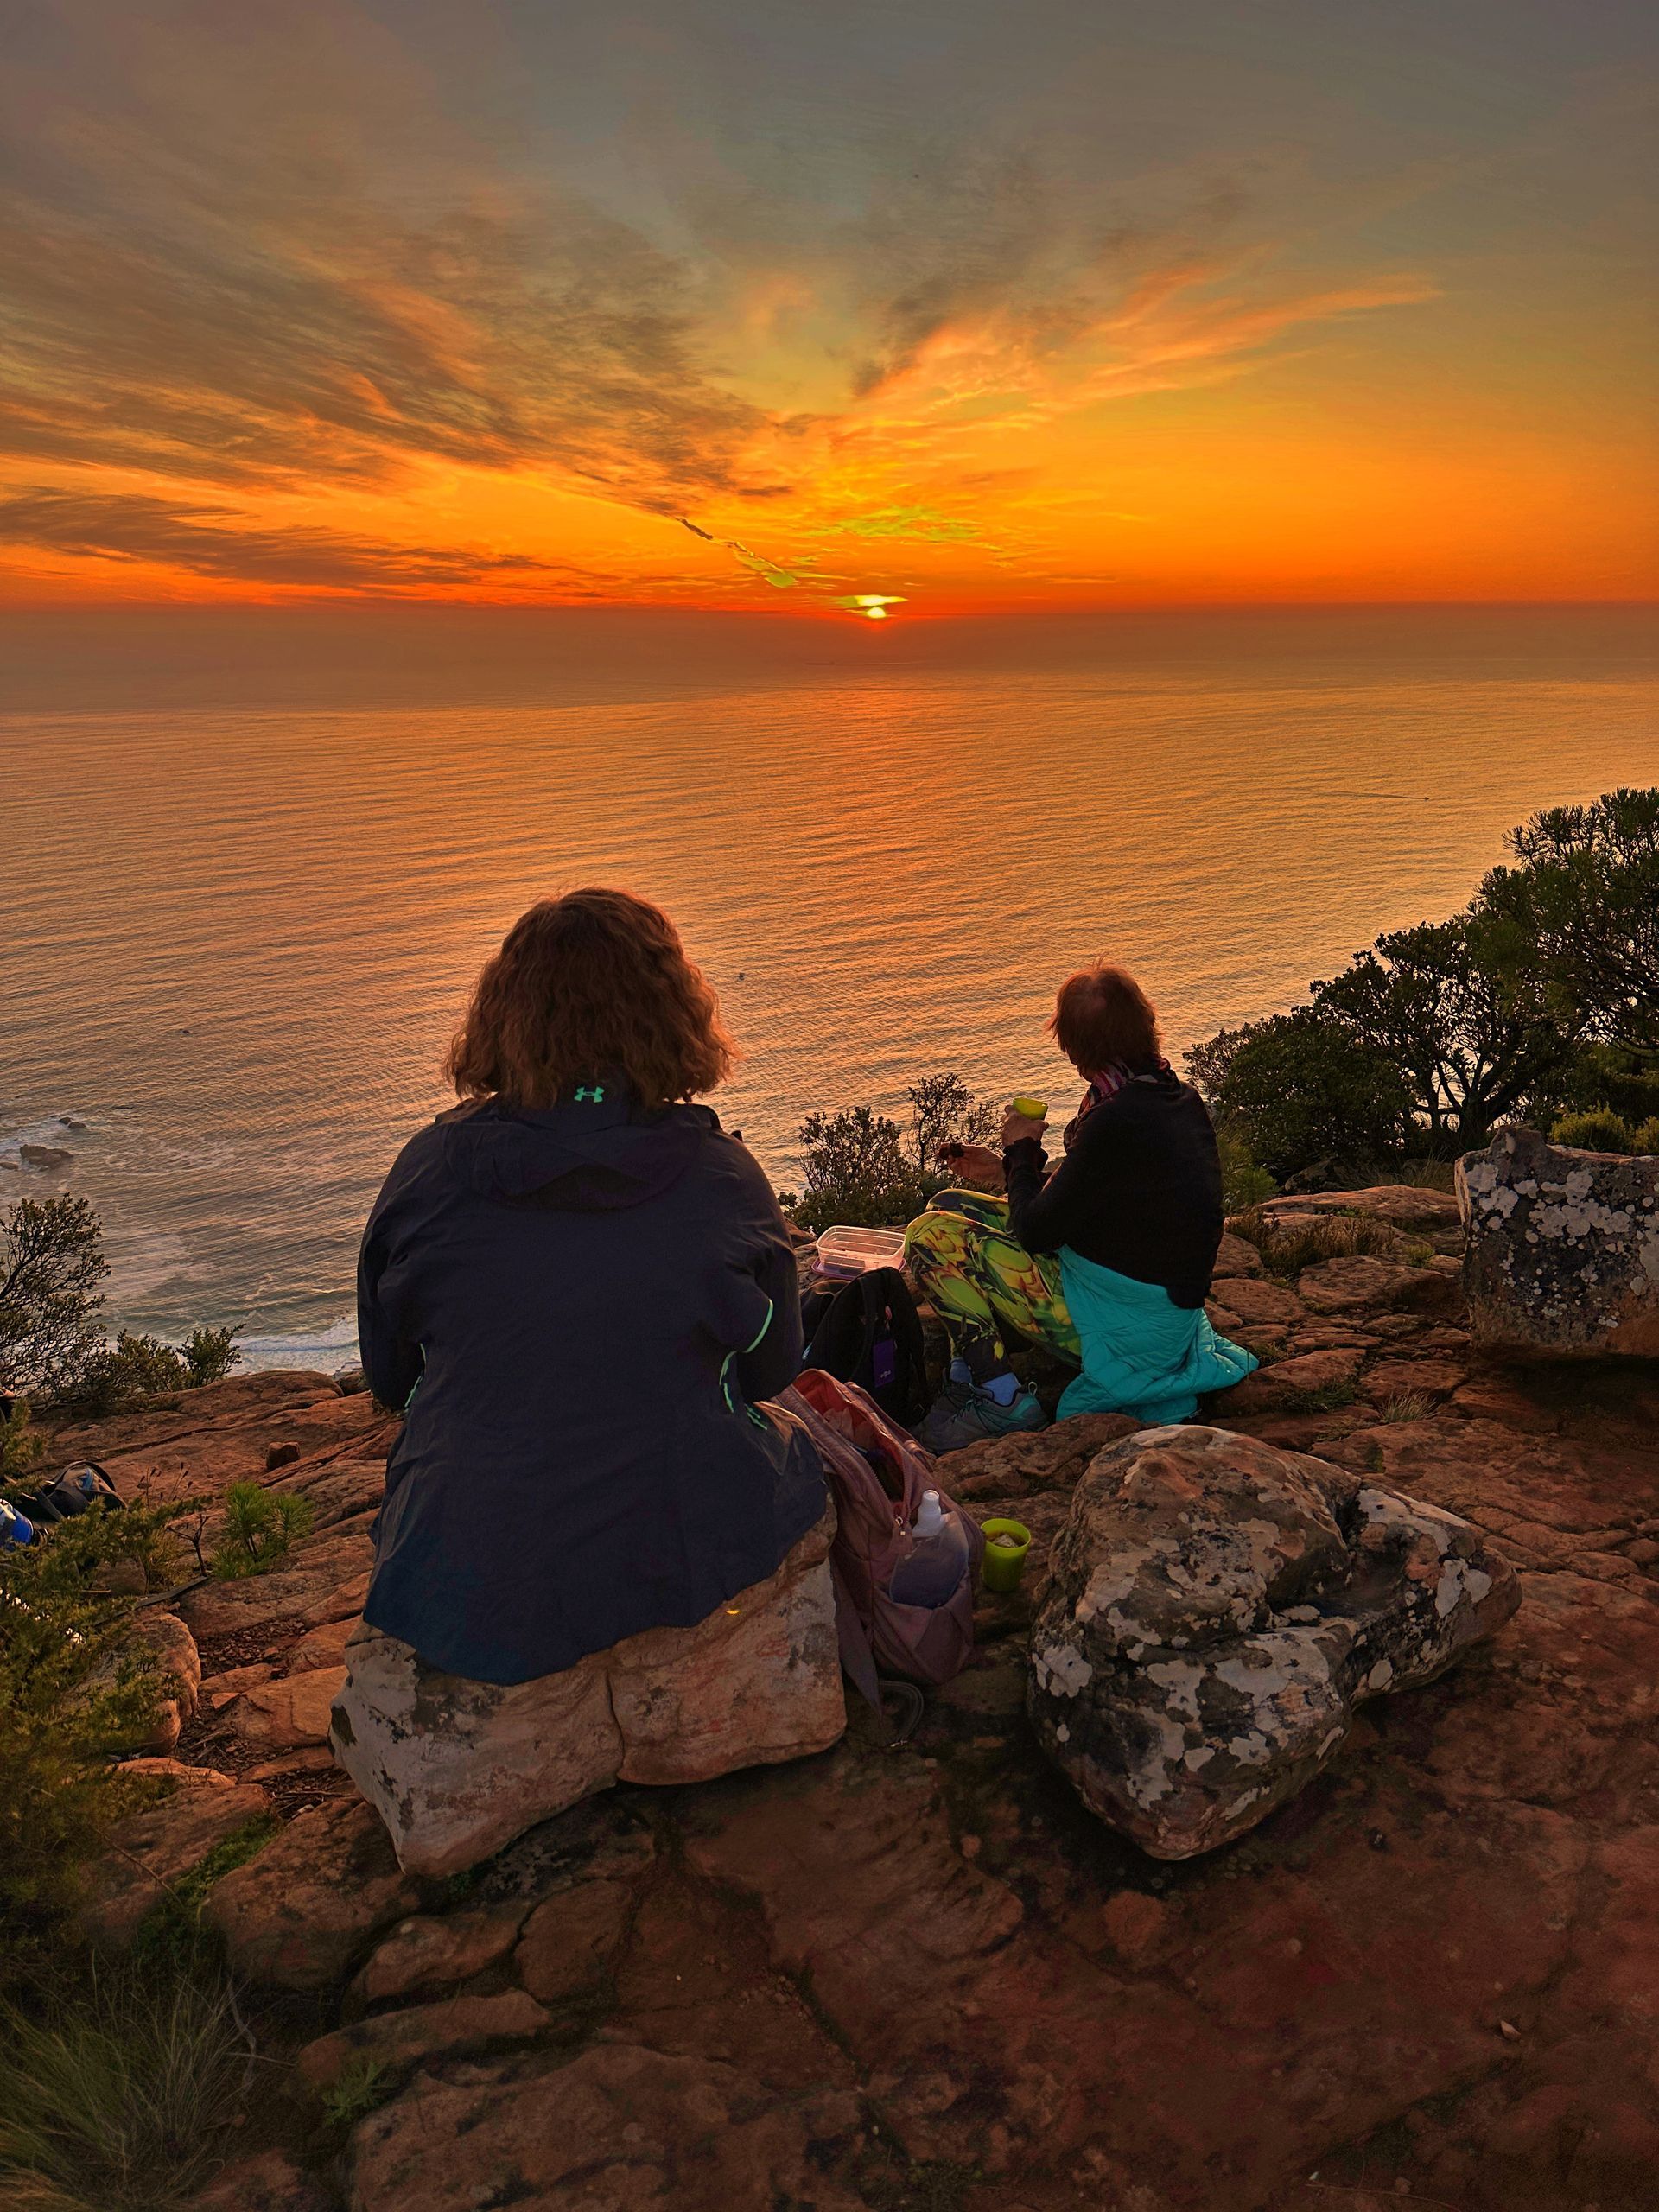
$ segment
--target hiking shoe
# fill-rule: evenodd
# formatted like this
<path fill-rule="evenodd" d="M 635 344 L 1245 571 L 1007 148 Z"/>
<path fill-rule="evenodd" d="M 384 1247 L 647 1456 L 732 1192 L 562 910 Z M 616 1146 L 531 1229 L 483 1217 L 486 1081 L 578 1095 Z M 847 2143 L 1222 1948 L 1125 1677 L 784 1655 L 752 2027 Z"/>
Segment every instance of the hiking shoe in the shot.
<path fill-rule="evenodd" d="M 1049 1424 L 1035 1393 L 1023 1387 L 1006 1408 L 971 1384 L 948 1382 L 915 1433 L 920 1445 L 936 1457 L 994 1438 L 1039 1429 Z"/>

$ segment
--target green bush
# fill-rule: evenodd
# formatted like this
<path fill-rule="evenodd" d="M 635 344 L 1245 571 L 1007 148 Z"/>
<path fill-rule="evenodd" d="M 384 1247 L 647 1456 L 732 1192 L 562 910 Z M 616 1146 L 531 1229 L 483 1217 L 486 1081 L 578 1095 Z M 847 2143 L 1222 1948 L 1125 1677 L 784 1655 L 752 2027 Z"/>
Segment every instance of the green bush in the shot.
<path fill-rule="evenodd" d="M 85 1198 L 64 1197 L 41 1201 L 22 1199 L 0 1220 L 0 1388 L 50 1401 L 73 1380 L 99 1347 L 98 1314 L 103 1301 L 98 1285 L 109 1270 L 102 1255 L 100 1220 Z"/>
<path fill-rule="evenodd" d="M 173 1395 L 222 1379 L 241 1359 L 233 1329 L 197 1327 L 184 1346 L 175 1346 L 153 1335 L 122 1332 L 113 1346 L 103 1345 L 87 1356 L 78 1372 L 60 1388 L 60 1400 L 81 1414 L 104 1415 L 159 1395 Z"/>
<path fill-rule="evenodd" d="M 101 1589 L 112 1565 L 143 1560 L 176 1509 L 98 1506 L 54 1529 L 46 1542 L 0 1553 L 0 1962 L 14 1972 L 24 1968 L 76 1897 L 79 1863 L 99 1848 L 111 1823 L 142 1799 L 148 1786 L 106 1764 L 110 1747 L 141 1738 L 152 1723 L 162 1690 L 158 1663 L 149 1648 L 128 1642 L 130 1604 Z"/>
<path fill-rule="evenodd" d="M 314 1509 L 309 1500 L 287 1492 L 270 1491 L 251 1481 L 230 1484 L 224 1496 L 225 1522 L 221 1541 L 212 1557 L 211 1573 L 220 1580 L 242 1579 L 271 1571 L 287 1557 L 294 1542 L 308 1534 L 314 1522 Z"/>
<path fill-rule="evenodd" d="M 865 1226 L 903 1225 L 924 1210 L 929 1199 L 948 1179 L 939 1164 L 939 1147 L 946 1141 L 983 1142 L 998 1118 L 995 1106 L 975 1098 L 960 1077 L 949 1072 L 923 1077 L 906 1092 L 911 1109 L 908 1128 L 864 1103 L 831 1115 L 812 1114 L 801 1124 L 797 1138 L 802 1148 L 803 1186 L 801 1193 L 779 1192 L 780 1204 L 797 1223 L 816 1232 L 835 1224 Z"/>
<path fill-rule="evenodd" d="M 1640 1155 L 1659 1154 L 1659 1115 L 1634 1127 L 1621 1116 L 1605 1108 L 1563 1116 L 1555 1121 L 1550 1132 L 1552 1142 L 1568 1147 L 1601 1153 Z"/>
<path fill-rule="evenodd" d="M 1237 1143 L 1276 1183 L 1321 1160 L 1359 1172 L 1379 1155 L 1404 1148 L 1409 1125 L 1409 1102 L 1402 1077 L 1387 1055 L 1339 1021 L 1310 1007 L 1217 1035 L 1187 1053 L 1188 1072 L 1213 1109 L 1222 1135 Z"/>
<path fill-rule="evenodd" d="M 14 1486 L 27 1485 L 44 1455 L 44 1442 L 31 1428 L 28 1402 L 19 1398 L 0 1419 L 0 1494 Z"/>
<path fill-rule="evenodd" d="M 1241 1213 L 1276 1195 L 1278 1187 L 1271 1175 L 1257 1164 L 1243 1140 L 1223 1131 L 1217 1132 L 1222 1171 L 1224 1213 L 1228 1216 Z"/>
<path fill-rule="evenodd" d="M 12 2212 L 172 2212 L 201 2190 L 235 2139 L 227 2132 L 241 2113 L 255 2061 L 238 2020 L 233 1992 L 223 1975 L 167 1975 L 105 1970 L 86 1985 L 60 1985 L 37 2008 L 0 2011 L 0 2205 Z"/>

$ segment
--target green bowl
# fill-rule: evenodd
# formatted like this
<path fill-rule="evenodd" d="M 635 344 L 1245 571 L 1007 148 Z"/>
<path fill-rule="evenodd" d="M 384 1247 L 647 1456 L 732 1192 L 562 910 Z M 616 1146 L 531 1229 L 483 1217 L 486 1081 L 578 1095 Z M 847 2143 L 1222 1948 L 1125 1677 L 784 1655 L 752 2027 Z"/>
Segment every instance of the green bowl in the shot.
<path fill-rule="evenodd" d="M 1031 1541 L 1030 1531 L 1019 1521 L 1009 1518 L 988 1518 L 981 1526 L 986 1542 L 982 1567 L 982 1583 L 988 1592 L 1011 1592 L 1020 1582 Z M 1005 1545 L 993 1541 L 1001 1535 L 1013 1540 Z"/>

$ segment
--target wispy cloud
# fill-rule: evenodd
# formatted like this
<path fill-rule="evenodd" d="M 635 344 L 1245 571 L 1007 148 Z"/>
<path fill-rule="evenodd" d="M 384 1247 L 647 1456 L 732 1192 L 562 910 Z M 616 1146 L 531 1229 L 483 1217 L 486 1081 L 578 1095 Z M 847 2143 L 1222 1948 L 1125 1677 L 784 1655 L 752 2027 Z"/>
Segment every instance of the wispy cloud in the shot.
<path fill-rule="evenodd" d="M 574 568 L 521 555 L 456 547 L 400 544 L 393 564 L 385 543 L 314 526 L 260 529 L 232 508 L 180 505 L 156 496 L 33 488 L 0 499 L 0 544 L 118 562 L 152 562 L 213 579 L 239 579 L 291 586 L 373 591 L 559 578 L 563 588 L 581 588 L 587 580 Z"/>

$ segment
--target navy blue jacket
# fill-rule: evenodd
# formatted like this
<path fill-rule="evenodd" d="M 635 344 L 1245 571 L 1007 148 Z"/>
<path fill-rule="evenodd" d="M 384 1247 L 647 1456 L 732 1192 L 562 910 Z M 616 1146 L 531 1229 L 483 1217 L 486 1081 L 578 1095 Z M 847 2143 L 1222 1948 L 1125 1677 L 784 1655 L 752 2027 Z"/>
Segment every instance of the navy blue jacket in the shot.
<path fill-rule="evenodd" d="M 365 1228 L 359 1272 L 359 1344 L 369 1388 L 407 1414 L 391 1458 L 365 1618 L 444 1671 L 501 1684 L 560 1670 L 638 1630 L 692 1624 L 774 1568 L 825 1510 L 822 1469 L 802 1433 L 751 1409 L 794 1378 L 802 1352 L 795 1259 L 773 1196 L 758 1162 L 708 1109 L 686 1105 L 636 1116 L 623 1087 L 605 1080 L 549 1110 L 515 1112 L 495 1102 L 462 1106 L 416 1135 L 394 1164 Z"/>

